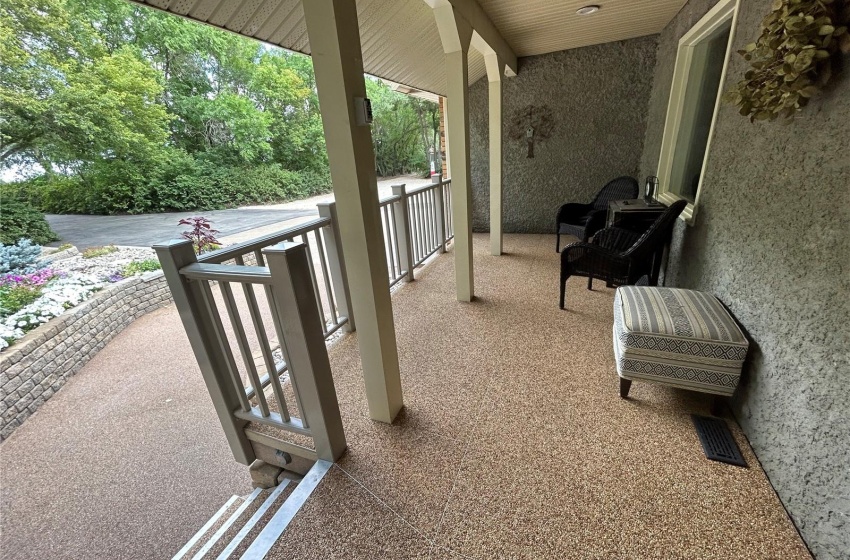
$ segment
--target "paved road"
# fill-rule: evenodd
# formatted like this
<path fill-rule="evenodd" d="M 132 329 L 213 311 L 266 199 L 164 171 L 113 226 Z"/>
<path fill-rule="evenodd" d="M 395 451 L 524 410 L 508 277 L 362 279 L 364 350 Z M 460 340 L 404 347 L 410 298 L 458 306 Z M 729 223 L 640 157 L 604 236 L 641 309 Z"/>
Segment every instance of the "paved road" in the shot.
<path fill-rule="evenodd" d="M 148 247 L 156 243 L 180 237 L 181 232 L 188 228 L 177 224 L 181 218 L 202 215 L 210 219 L 220 238 L 302 217 L 318 215 L 316 203 L 333 200 L 333 193 L 291 202 L 265 206 L 251 206 L 225 210 L 114 216 L 88 215 L 46 215 L 48 222 L 62 240 L 51 245 L 70 243 L 82 250 L 86 248 L 113 244 L 120 245 Z M 391 185 L 404 183 L 411 189 L 431 183 L 430 179 L 423 179 L 412 177 L 397 177 L 378 181 L 379 197 L 391 196 Z"/>
<path fill-rule="evenodd" d="M 150 246 L 156 243 L 180 237 L 181 232 L 189 227 L 178 225 L 180 218 L 198 215 L 203 215 L 211 220 L 214 227 L 220 231 L 219 238 L 255 228 L 304 216 L 317 215 L 317 210 L 302 209 L 298 210 L 253 207 L 223 210 L 156 214 L 109 216 L 77 215 L 47 215 L 47 220 L 60 237 L 62 243 L 70 243 L 82 249 L 89 247 L 108 245 Z"/>

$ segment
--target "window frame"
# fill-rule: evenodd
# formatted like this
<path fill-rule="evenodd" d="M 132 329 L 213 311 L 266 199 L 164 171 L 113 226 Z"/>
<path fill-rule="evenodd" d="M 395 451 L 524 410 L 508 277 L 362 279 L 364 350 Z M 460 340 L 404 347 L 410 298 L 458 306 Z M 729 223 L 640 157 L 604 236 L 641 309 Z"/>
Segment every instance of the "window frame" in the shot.
<path fill-rule="evenodd" d="M 682 196 L 669 190 L 672 172 L 675 149 L 682 126 L 684 108 L 688 100 L 687 86 L 692 68 L 705 59 L 696 57 L 696 46 L 709 39 L 721 28 L 731 21 L 727 50 L 721 72 L 720 83 L 710 126 L 699 180 L 693 203 L 689 201 L 680 218 L 690 225 L 694 223 L 702 189 L 706 166 L 710 152 L 733 44 L 737 25 L 738 9 L 738 0 L 721 0 L 679 40 L 664 129 L 657 173 L 660 185 L 658 196 L 658 200 L 668 205 L 680 199 L 687 200 Z"/>

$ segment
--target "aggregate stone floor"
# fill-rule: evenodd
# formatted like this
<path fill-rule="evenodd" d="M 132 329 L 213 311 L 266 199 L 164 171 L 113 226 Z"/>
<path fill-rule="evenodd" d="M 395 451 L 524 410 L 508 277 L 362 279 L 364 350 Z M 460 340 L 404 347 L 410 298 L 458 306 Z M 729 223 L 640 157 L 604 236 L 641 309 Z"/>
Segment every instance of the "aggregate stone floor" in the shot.
<path fill-rule="evenodd" d="M 106 346 L 0 446 L 0 557 L 4 560 L 133 560 L 170 558 L 232 495 L 247 495 L 251 490 L 247 469 L 233 460 L 174 305 L 153 312 L 134 322 Z"/>
<path fill-rule="evenodd" d="M 349 446 L 267 557 L 277 559 L 482 558 L 575 559 L 653 558 L 793 559 L 811 558 L 737 426 L 734 432 L 751 467 L 744 469 L 706 460 L 688 414 L 708 412 L 709 400 L 701 395 L 635 382 L 629 401 L 620 399 L 612 351 L 612 290 L 586 291 L 584 279 L 569 281 L 566 312 L 557 308 L 558 256 L 553 252 L 551 236 L 506 236 L 504 257 L 490 257 L 485 236 L 475 236 L 476 299 L 472 304 L 455 302 L 453 258 L 440 257 L 393 297 L 406 407 L 392 427 L 368 419 L 355 336 L 343 339 L 330 351 Z"/>
<path fill-rule="evenodd" d="M 681 391 L 635 382 L 629 401 L 619 400 L 611 346 L 612 290 L 587 291 L 581 278 L 568 284 L 568 311 L 557 310 L 558 261 L 549 236 L 505 236 L 506 256 L 490 257 L 485 236 L 475 236 L 476 302 L 459 304 L 455 299 L 452 255 L 439 257 L 393 297 L 406 407 L 392 427 L 370 421 L 365 402 L 356 336 L 344 337 L 330 351 L 349 447 L 269 554 L 273 559 L 518 558 L 810 558 L 738 428 L 734 432 L 751 467 L 744 469 L 706 461 L 688 417 L 691 412 L 707 413 L 707 399 Z M 232 461 L 173 306 L 141 318 L 124 331 L 0 447 L 0 558 L 168 558 L 233 494 L 249 493 L 245 468 Z"/>

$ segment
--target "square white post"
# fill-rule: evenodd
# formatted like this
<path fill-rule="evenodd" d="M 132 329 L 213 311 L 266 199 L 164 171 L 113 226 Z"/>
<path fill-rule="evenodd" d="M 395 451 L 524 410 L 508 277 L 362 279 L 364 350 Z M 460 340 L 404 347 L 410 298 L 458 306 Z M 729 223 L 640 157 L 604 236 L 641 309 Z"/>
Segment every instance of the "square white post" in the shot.
<path fill-rule="evenodd" d="M 354 332 L 355 324 L 351 303 L 351 296 L 348 282 L 348 278 L 339 230 L 339 222 L 335 202 L 323 202 L 317 204 L 319 215 L 331 219 L 331 224 L 322 230 L 324 245 L 328 258 L 328 265 L 339 315 L 345 316 L 348 320 L 342 328 L 347 332 Z"/>
<path fill-rule="evenodd" d="M 316 296 L 311 277 L 308 250 L 304 242 L 292 243 L 282 243 L 262 250 L 272 278 L 272 292 L 274 296 L 275 311 L 280 319 L 283 337 L 280 344 L 285 344 L 290 373 L 302 407 L 301 413 L 311 432 L 319 459 L 336 462 L 346 449 L 346 442 L 339 407 L 323 332 L 323 321 L 315 304 Z"/>
<path fill-rule="evenodd" d="M 502 108 L 503 94 L 502 81 L 505 65 L 496 53 L 489 53 L 484 55 L 489 85 L 489 156 L 490 178 L 490 254 L 497 256 L 502 254 L 503 246 L 503 202 L 502 134 L 503 106 Z"/>
<path fill-rule="evenodd" d="M 311 51 L 337 209 L 340 235 L 346 260 L 353 311 L 357 320 L 358 336 L 367 398 L 371 419 L 391 423 L 403 405 L 394 323 L 382 227 L 378 204 L 377 182 L 370 126 L 358 119 L 355 99 L 366 99 L 363 62 L 355 0 L 312 0 L 302 3 Z"/>
<path fill-rule="evenodd" d="M 455 269 L 457 301 L 468 302 L 474 298 L 474 280 L 472 238 L 472 206 L 469 129 L 468 60 L 468 51 L 472 35 L 472 27 L 449 3 L 433 9 L 444 49 L 447 79 L 447 96 L 448 100 L 446 116 L 448 148 L 452 168 L 451 183 L 454 236 Z"/>
<path fill-rule="evenodd" d="M 395 222 L 395 228 L 399 253 L 400 266 L 404 267 L 406 271 L 406 281 L 410 282 L 414 280 L 414 265 L 411 230 L 409 215 L 408 197 L 406 191 L 406 185 L 392 185 L 392 194 L 395 196 L 401 196 L 399 202 L 393 204 L 393 219 Z"/>

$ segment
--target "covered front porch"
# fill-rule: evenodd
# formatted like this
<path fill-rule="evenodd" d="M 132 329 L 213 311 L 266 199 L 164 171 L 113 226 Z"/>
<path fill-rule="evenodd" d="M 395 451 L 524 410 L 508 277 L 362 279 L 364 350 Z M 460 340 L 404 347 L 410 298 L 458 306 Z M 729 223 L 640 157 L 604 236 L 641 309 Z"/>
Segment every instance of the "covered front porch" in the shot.
<path fill-rule="evenodd" d="M 613 289 L 586 290 L 583 278 L 570 280 L 574 306 L 567 313 L 556 308 L 559 257 L 552 252 L 552 235 L 505 235 L 505 255 L 490 256 L 487 235 L 473 235 L 478 295 L 473 303 L 454 302 L 454 267 L 451 253 L 439 256 L 392 296 L 406 406 L 392 426 L 369 419 L 356 333 L 343 338 L 328 351 L 349 449 L 327 473 L 269 553 L 268 558 L 801 558 L 810 556 L 737 426 L 734 433 L 751 468 L 743 469 L 705 460 L 689 414 L 708 414 L 709 397 L 646 383 L 634 383 L 630 400 L 619 399 L 611 338 Z"/>

